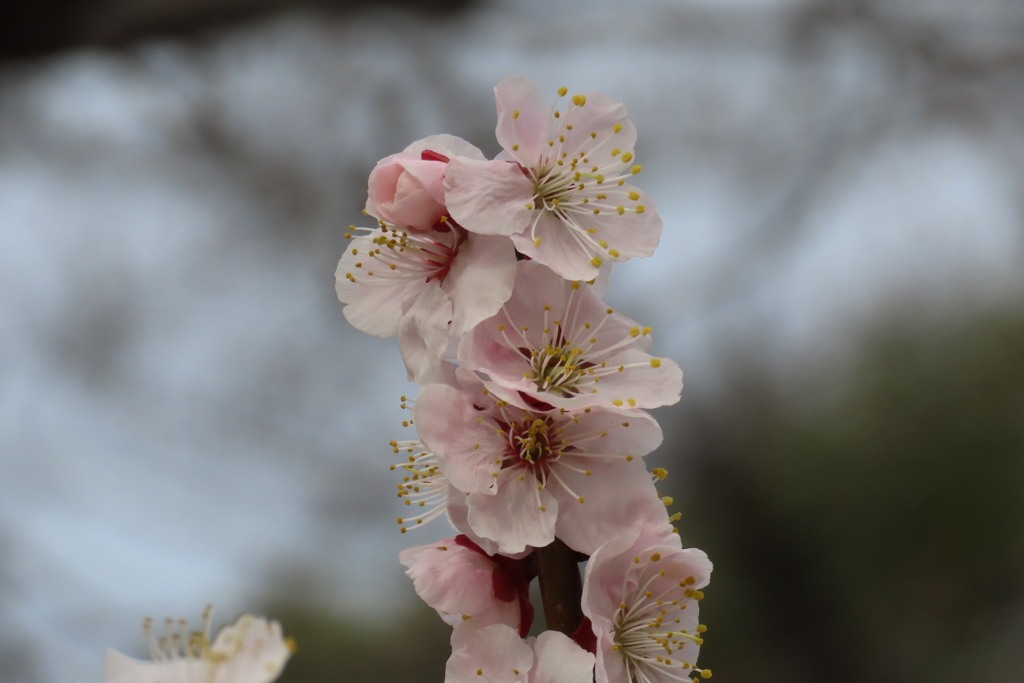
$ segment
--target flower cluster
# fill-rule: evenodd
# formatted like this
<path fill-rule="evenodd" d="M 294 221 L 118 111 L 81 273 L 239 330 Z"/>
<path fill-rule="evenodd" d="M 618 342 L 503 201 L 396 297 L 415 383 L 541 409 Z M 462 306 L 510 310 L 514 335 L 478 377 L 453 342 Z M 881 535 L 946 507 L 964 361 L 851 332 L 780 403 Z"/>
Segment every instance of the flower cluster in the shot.
<path fill-rule="evenodd" d="M 651 331 L 602 302 L 611 264 L 654 254 L 662 224 L 652 200 L 631 181 L 642 169 L 633 163 L 636 132 L 624 106 L 599 93 L 568 94 L 563 87 L 553 108 L 529 80 L 512 76 L 496 86 L 499 155 L 490 161 L 471 144 L 449 135 L 432 135 L 379 162 L 371 173 L 365 213 L 377 224 L 349 230 L 350 244 L 337 269 L 337 293 L 352 326 L 380 337 L 396 336 L 409 378 L 420 387 L 416 401 L 403 399 L 419 438 L 390 443 L 402 460 L 391 468 L 404 474 L 397 493 L 410 513 L 398 519 L 404 533 L 444 514 L 459 533 L 400 554 L 418 594 L 453 627 L 446 682 L 531 683 L 674 683 L 690 675 L 711 676 L 695 665 L 704 630 L 696 612 L 712 567 L 702 551 L 684 548 L 654 484 L 666 471 L 648 471 L 643 458 L 662 442 L 662 430 L 646 410 L 678 402 L 683 373 L 672 360 L 651 355 Z M 534 617 L 529 584 L 538 578 L 549 629 L 530 638 Z M 581 581 L 577 562 L 589 559 Z"/>

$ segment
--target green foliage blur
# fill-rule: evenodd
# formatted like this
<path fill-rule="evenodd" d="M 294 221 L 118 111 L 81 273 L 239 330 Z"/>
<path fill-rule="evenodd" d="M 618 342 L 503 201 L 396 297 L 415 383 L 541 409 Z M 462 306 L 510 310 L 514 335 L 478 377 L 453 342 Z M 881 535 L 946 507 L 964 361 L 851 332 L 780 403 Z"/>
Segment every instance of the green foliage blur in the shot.
<path fill-rule="evenodd" d="M 450 653 L 449 639 L 450 629 L 433 610 L 422 604 L 413 605 L 405 614 L 387 620 L 387 624 L 359 622 L 304 602 L 300 605 L 277 604 L 269 606 L 266 612 L 281 621 L 287 634 L 295 639 L 297 649 L 278 681 L 282 683 L 404 683 L 412 681 L 443 681 L 445 663 Z"/>
<path fill-rule="evenodd" d="M 842 389 L 811 385 L 807 393 L 826 397 L 796 408 L 754 377 L 737 380 L 729 407 L 707 414 L 683 408 L 690 439 L 677 457 L 694 479 L 681 524 L 686 542 L 704 548 L 717 565 L 701 616 L 710 628 L 700 662 L 715 671 L 715 680 L 841 683 L 847 681 L 1024 681 L 1024 431 L 1024 316 L 992 315 L 954 326 L 910 329 L 894 324 L 879 329 L 865 344 Z"/>
<path fill-rule="evenodd" d="M 662 449 L 675 464 L 669 485 L 681 505 L 683 542 L 706 550 L 717 566 L 701 614 L 709 629 L 700 659 L 718 681 L 820 683 L 855 681 L 1020 682 L 1024 668 L 1024 407 L 1024 315 L 991 315 L 956 325 L 907 328 L 900 324 L 882 326 L 860 346 L 858 358 L 837 390 L 834 377 L 812 380 L 801 394 L 815 398 L 801 401 L 753 368 L 737 369 L 724 400 L 700 405 L 690 401 L 659 416 L 673 440 Z M 314 609 L 279 604 L 268 608 L 300 643 L 281 683 L 442 681 L 450 630 L 429 609 L 419 606 L 384 630 Z"/>

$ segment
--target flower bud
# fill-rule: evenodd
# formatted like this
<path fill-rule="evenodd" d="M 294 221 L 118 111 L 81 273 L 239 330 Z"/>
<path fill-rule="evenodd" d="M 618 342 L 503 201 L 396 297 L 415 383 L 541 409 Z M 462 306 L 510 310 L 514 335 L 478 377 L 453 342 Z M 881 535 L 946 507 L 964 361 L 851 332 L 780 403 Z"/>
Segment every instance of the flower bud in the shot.
<path fill-rule="evenodd" d="M 367 211 L 377 217 L 396 225 L 418 230 L 432 229 L 447 212 L 444 203 L 443 178 L 447 162 L 431 158 L 424 159 L 419 155 L 399 153 L 380 160 L 369 176 L 368 201 Z"/>

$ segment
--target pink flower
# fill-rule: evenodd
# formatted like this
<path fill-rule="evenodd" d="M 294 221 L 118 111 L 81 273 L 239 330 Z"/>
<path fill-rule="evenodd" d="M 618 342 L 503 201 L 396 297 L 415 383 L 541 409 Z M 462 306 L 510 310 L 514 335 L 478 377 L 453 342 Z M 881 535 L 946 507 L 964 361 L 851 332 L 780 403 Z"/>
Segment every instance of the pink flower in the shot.
<path fill-rule="evenodd" d="M 344 313 L 350 324 L 362 331 L 382 337 L 399 335 L 399 346 L 411 380 L 419 382 L 446 354 L 450 336 L 459 337 L 479 322 L 494 314 L 510 295 L 515 277 L 516 253 L 507 239 L 495 236 L 475 235 L 443 222 L 437 229 L 410 231 L 382 222 L 380 227 L 354 239 L 340 261 L 336 274 L 336 293 L 345 304 Z"/>
<path fill-rule="evenodd" d="M 454 538 L 444 539 L 433 545 L 413 547 L 401 552 L 399 557 L 402 564 L 408 568 L 406 574 L 413 579 L 415 590 L 420 597 L 440 614 L 443 620 L 453 626 L 459 625 L 476 629 L 495 624 L 504 624 L 517 630 L 521 637 L 528 635 L 535 614 L 529 595 L 529 585 L 534 575 L 527 560 L 496 556 L 490 557 L 477 545 L 463 534 Z"/>
<path fill-rule="evenodd" d="M 581 648 L 565 635 L 554 631 L 545 631 L 536 638 L 522 640 L 513 629 L 503 625 L 494 625 L 468 633 L 461 637 L 453 637 L 453 653 L 446 666 L 445 683 L 591 683 L 595 656 Z"/>
<path fill-rule="evenodd" d="M 574 413 L 530 411 L 499 400 L 464 370 L 459 376 L 463 389 L 435 383 L 423 389 L 412 412 L 423 444 L 434 453 L 451 486 L 467 494 L 467 523 L 478 536 L 494 542 L 503 555 L 550 544 L 556 535 L 574 549 L 587 554 L 640 520 L 665 521 L 668 517 L 640 458 L 661 444 L 662 434 L 656 422 L 646 413 L 608 408 L 594 408 Z"/>
<path fill-rule="evenodd" d="M 448 135 L 435 135 L 413 143 L 401 153 L 389 156 L 379 161 L 369 176 L 366 212 L 379 219 L 414 230 L 430 230 L 447 214 L 443 184 L 445 170 L 450 157 L 461 156 L 475 160 L 484 160 L 484 155 L 475 147 L 461 139 Z"/>
<path fill-rule="evenodd" d="M 610 540 L 592 555 L 585 571 L 582 607 L 591 624 L 596 640 L 597 658 L 595 676 L 597 683 L 629 683 L 634 680 L 655 683 L 678 683 L 694 672 L 710 678 L 711 671 L 698 669 L 695 665 L 705 629 L 698 621 L 698 602 L 704 597 L 700 589 L 708 584 L 712 566 L 704 553 L 697 549 L 682 549 L 679 538 L 667 524 L 644 524 L 619 537 Z"/>
<path fill-rule="evenodd" d="M 244 614 L 233 624 L 222 629 L 211 643 L 210 630 L 212 608 L 208 607 L 203 615 L 203 631 L 190 631 L 185 621 L 166 620 L 165 635 L 158 637 L 153 634 L 151 619 L 146 619 L 143 628 L 152 656 L 152 661 L 135 660 L 113 650 L 107 650 L 104 661 L 106 683 L 269 683 L 278 678 L 294 647 L 290 640 L 283 637 L 279 623 Z"/>
<path fill-rule="evenodd" d="M 497 137 L 504 150 L 493 162 L 470 158 L 453 158 L 446 169 L 444 183 L 446 205 L 453 219 L 468 230 L 479 233 L 509 235 L 519 251 L 550 267 L 566 280 L 593 280 L 604 261 L 621 262 L 630 258 L 650 256 L 658 245 L 662 223 L 648 195 L 626 181 L 642 168 L 631 164 L 637 132 L 628 119 L 626 107 L 599 93 L 574 94 L 564 109 L 549 109 L 537 88 L 525 77 L 509 77 L 495 87 L 498 114 Z"/>
<path fill-rule="evenodd" d="M 475 327 L 463 340 L 457 353 L 462 366 L 488 375 L 487 387 L 505 400 L 524 407 L 573 410 L 591 406 L 611 406 L 646 409 L 677 403 L 682 387 L 682 372 L 674 361 L 650 356 L 650 331 L 608 307 L 584 283 L 563 281 L 548 269 L 533 262 L 518 262 L 514 293 L 497 314 Z"/>

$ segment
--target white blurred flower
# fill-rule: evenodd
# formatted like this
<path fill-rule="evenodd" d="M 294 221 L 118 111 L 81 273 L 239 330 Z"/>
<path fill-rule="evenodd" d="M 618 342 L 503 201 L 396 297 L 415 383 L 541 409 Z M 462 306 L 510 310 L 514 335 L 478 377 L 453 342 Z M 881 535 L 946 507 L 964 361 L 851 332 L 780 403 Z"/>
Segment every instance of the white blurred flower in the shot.
<path fill-rule="evenodd" d="M 293 640 L 283 637 L 280 623 L 245 614 L 239 617 L 234 624 L 223 628 L 211 643 L 210 636 L 212 607 L 208 606 L 203 612 L 203 630 L 189 630 L 187 621 L 166 620 L 163 636 L 153 634 L 152 619 L 146 618 L 143 628 L 153 660 L 136 660 L 111 649 L 106 652 L 104 663 L 106 683 L 271 683 L 279 676 L 294 647 Z"/>

